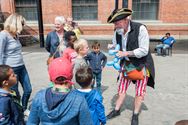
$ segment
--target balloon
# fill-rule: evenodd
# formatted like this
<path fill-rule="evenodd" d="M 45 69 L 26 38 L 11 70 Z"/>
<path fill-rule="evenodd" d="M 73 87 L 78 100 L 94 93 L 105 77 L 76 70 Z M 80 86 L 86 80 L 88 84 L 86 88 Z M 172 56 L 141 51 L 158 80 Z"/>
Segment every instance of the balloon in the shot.
<path fill-rule="evenodd" d="M 116 63 L 119 61 L 119 57 L 118 59 L 117 57 L 113 59 L 113 62 Z"/>
<path fill-rule="evenodd" d="M 108 54 L 113 56 L 114 55 L 118 52 L 115 52 L 115 50 L 109 50 Z"/>
<path fill-rule="evenodd" d="M 126 58 L 124 59 L 129 60 L 128 57 L 123 57 L 119 58 L 117 55 L 117 54 L 120 49 L 120 45 L 118 43 L 115 48 L 115 49 L 112 50 L 112 49 L 108 51 L 108 53 L 110 56 L 114 56 L 114 57 L 113 61 L 108 61 L 106 65 L 109 66 L 113 66 L 116 70 L 120 71 L 121 69 L 121 65 L 120 67 L 119 60 L 123 59 L 121 58 Z M 124 76 L 127 76 L 126 72 L 125 74 L 124 72 Z"/>
<path fill-rule="evenodd" d="M 114 63 L 113 67 L 117 70 L 119 71 L 121 68 L 119 64 L 120 63 Z"/>
<path fill-rule="evenodd" d="M 120 45 L 118 43 L 115 48 L 115 50 L 119 50 L 118 51 L 120 50 Z"/>
<path fill-rule="evenodd" d="M 121 68 L 119 63 L 118 63 L 120 59 L 116 54 L 118 54 L 116 53 L 120 50 L 120 46 L 118 43 L 115 48 L 115 49 L 107 51 L 109 52 L 107 53 L 111 56 L 115 56 L 114 57 L 113 61 L 108 61 L 106 65 L 108 66 L 112 66 L 117 70 L 119 71 Z"/>
<path fill-rule="evenodd" d="M 109 61 L 105 64 L 108 66 L 113 66 L 114 65 L 114 61 Z"/>

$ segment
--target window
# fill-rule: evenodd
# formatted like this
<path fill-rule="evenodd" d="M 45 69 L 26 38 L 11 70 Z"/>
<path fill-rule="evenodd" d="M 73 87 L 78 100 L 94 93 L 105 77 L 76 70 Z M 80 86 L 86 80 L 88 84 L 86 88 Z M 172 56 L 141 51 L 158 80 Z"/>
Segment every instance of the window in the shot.
<path fill-rule="evenodd" d="M 133 13 L 132 18 L 135 20 L 157 20 L 158 18 L 158 12 L 159 0 L 133 0 L 133 7 L 132 5 Z"/>
<path fill-rule="evenodd" d="M 97 20 L 98 10 L 98 5 L 97 1 L 99 0 L 72 0 L 72 10 L 73 14 L 72 12 L 73 18 L 75 20 Z"/>
<path fill-rule="evenodd" d="M 36 0 L 15 0 L 16 12 L 25 17 L 27 21 L 28 20 L 33 21 L 37 20 L 37 5 Z"/>

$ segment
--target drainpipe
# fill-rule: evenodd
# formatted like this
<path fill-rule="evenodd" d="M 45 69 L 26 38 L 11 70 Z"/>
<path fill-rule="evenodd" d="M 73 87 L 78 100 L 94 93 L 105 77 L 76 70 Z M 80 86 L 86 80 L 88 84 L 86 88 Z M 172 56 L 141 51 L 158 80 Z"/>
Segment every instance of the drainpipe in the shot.
<path fill-rule="evenodd" d="M 123 0 L 122 3 L 123 1 L 122 6 L 124 8 L 128 8 L 128 0 Z"/>
<path fill-rule="evenodd" d="M 44 36 L 43 23 L 42 13 L 42 9 L 41 0 L 37 0 L 37 4 L 38 18 L 39 32 L 40 43 L 40 47 L 43 48 L 44 46 Z"/>
<path fill-rule="evenodd" d="M 113 10 L 117 10 L 118 8 L 118 6 L 119 0 L 115 0 L 115 9 Z"/>

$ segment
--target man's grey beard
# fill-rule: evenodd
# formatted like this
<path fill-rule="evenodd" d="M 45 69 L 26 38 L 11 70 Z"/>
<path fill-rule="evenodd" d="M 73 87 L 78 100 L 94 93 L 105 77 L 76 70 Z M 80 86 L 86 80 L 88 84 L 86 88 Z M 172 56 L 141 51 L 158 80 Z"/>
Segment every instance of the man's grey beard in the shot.
<path fill-rule="evenodd" d="M 117 28 L 116 31 L 119 35 L 123 35 L 124 33 L 124 29 L 122 28 Z"/>

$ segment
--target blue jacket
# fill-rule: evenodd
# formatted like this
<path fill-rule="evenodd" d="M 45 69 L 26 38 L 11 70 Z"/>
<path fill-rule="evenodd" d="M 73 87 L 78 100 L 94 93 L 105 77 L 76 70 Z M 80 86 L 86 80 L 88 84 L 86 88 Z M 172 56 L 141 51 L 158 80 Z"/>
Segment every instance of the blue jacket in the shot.
<path fill-rule="evenodd" d="M 97 90 L 92 90 L 89 92 L 82 92 L 78 90 L 74 90 L 78 93 L 81 94 L 85 97 L 88 104 L 92 119 L 93 119 L 94 125 L 100 125 L 101 122 L 104 125 L 106 124 L 105 110 L 102 102 L 102 97 Z"/>
<path fill-rule="evenodd" d="M 90 67 L 91 65 L 92 70 L 94 73 L 98 73 L 101 72 L 103 67 L 105 67 L 107 60 L 107 58 L 102 52 L 96 53 L 93 51 L 94 52 L 90 52 L 85 58 L 88 63 L 89 61 Z"/>
<path fill-rule="evenodd" d="M 0 89 L 0 125 L 24 125 L 24 118 L 22 106 L 17 102 L 19 102 L 14 96 L 10 94 L 6 91 L 2 89 Z"/>
<path fill-rule="evenodd" d="M 170 46 L 172 43 L 176 42 L 174 38 L 173 37 L 169 37 L 165 39 L 164 37 L 160 40 L 164 43 L 162 44 L 166 44 Z"/>
<path fill-rule="evenodd" d="M 50 56 L 54 55 L 52 54 L 55 53 L 56 50 L 60 43 L 59 38 L 55 30 L 47 34 L 46 43 L 46 47 L 45 45 L 46 50 L 50 53 Z M 55 55 L 55 58 L 60 57 L 60 55 L 58 51 Z"/>
<path fill-rule="evenodd" d="M 42 90 L 37 93 L 32 103 L 31 111 L 28 120 L 27 125 L 39 125 L 40 123 L 46 125 L 93 125 L 93 123 L 90 114 L 87 104 L 86 100 L 84 98 L 73 91 L 69 92 L 66 96 L 62 94 L 62 98 L 63 98 L 61 102 L 48 99 L 46 98 L 52 98 L 48 92 L 49 89 L 51 90 L 51 88 L 49 88 Z M 50 94 L 53 96 L 55 95 Z M 57 100 L 57 99 L 58 98 L 54 99 Z M 48 102 L 51 101 L 51 103 Z"/>

